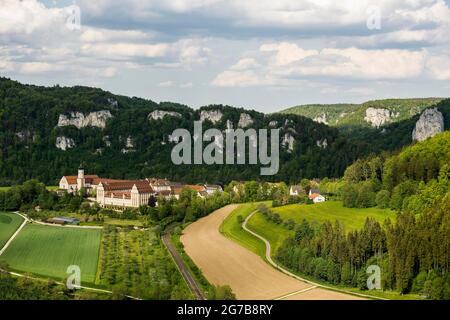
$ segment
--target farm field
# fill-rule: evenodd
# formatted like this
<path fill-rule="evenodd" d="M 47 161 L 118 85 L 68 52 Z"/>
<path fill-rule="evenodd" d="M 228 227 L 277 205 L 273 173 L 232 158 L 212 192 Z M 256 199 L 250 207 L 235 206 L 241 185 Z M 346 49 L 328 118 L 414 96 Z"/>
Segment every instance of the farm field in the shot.
<path fill-rule="evenodd" d="M 70 228 L 55 227 L 30 224 L 25 226 L 1 257 L 0 261 L 5 261 L 12 270 L 31 273 L 42 276 L 58 279 L 63 279 L 67 277 L 67 267 L 71 265 L 78 265 L 81 270 L 81 281 L 84 283 L 94 283 L 97 269 L 99 250 L 100 246 L 101 230 Z"/>
<path fill-rule="evenodd" d="M 315 222 L 321 224 L 327 220 L 334 223 L 337 219 L 345 226 L 346 231 L 350 231 L 362 228 L 364 224 L 366 217 L 371 217 L 373 218 L 382 224 L 385 219 L 389 218 L 395 221 L 396 213 L 390 209 L 368 208 L 345 208 L 341 201 L 330 201 L 313 205 L 297 204 L 274 208 L 272 209 L 274 213 L 278 213 L 283 220 L 291 219 L 298 223 L 305 219 L 309 222 Z"/>
<path fill-rule="evenodd" d="M 14 233 L 21 224 L 23 222 L 23 218 L 16 214 L 8 213 L 1 213 L 0 211 L 0 249 L 2 248 Z"/>

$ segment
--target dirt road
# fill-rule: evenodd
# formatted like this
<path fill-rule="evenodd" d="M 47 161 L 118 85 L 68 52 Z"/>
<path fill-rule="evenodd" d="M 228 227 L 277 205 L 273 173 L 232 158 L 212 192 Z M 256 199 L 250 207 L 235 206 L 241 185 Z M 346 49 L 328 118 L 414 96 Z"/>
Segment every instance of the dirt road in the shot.
<path fill-rule="evenodd" d="M 231 205 L 220 209 L 192 224 L 186 228 L 181 239 L 186 251 L 210 282 L 216 285 L 230 285 L 238 299 L 261 299 L 261 300 L 282 298 L 291 299 L 358 299 L 356 297 L 321 289 L 293 278 L 275 269 L 257 255 L 244 248 L 220 234 L 219 228 L 223 221 L 237 206 Z"/>

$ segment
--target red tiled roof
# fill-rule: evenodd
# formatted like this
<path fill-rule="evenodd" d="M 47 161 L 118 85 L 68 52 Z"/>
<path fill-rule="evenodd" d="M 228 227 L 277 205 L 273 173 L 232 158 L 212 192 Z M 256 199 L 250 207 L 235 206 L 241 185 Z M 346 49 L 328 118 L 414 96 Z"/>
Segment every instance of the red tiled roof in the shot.
<path fill-rule="evenodd" d="M 172 186 L 172 190 L 173 194 L 178 195 L 180 195 L 183 189 L 183 186 Z"/>
<path fill-rule="evenodd" d="M 189 189 L 193 191 L 200 192 L 205 191 L 205 187 L 204 186 L 196 185 L 185 185 L 184 188 Z"/>
<path fill-rule="evenodd" d="M 98 179 L 100 178 L 96 175 L 85 175 L 85 182 L 93 184 L 92 182 L 96 180 L 94 179 Z M 77 182 L 78 176 L 64 176 L 69 184 L 77 184 Z"/>
<path fill-rule="evenodd" d="M 63 178 L 65 178 L 67 180 L 68 184 L 77 184 L 77 176 L 63 176 Z"/>
<path fill-rule="evenodd" d="M 314 193 L 310 195 L 309 198 L 310 199 L 312 200 L 318 197 L 319 195 L 320 197 L 320 194 Z"/>
<path fill-rule="evenodd" d="M 140 193 L 154 193 L 154 191 L 147 181 L 143 180 L 121 180 L 123 181 L 118 181 L 108 182 L 102 183 L 104 187 L 105 191 L 127 191 L 132 189 L 135 184 L 137 188 L 139 192 Z"/>

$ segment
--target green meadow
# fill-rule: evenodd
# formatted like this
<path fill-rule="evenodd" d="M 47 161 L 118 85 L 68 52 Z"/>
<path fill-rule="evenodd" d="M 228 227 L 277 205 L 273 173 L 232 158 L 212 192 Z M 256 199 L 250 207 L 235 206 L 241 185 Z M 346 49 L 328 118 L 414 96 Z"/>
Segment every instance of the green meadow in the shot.
<path fill-rule="evenodd" d="M 16 271 L 25 272 L 47 277 L 58 279 L 63 279 L 67 277 L 67 268 L 72 265 L 76 265 L 80 267 L 81 273 L 81 281 L 85 283 L 94 283 L 96 275 L 100 244 L 101 230 L 57 227 L 30 224 L 25 226 L 0 258 L 0 261 L 6 262 L 11 269 Z"/>
<path fill-rule="evenodd" d="M 362 228 L 367 217 L 373 218 L 382 224 L 387 218 L 395 220 L 396 216 L 395 212 L 389 209 L 380 209 L 376 207 L 370 208 L 347 208 L 343 206 L 342 202 L 338 201 L 330 201 L 327 202 L 311 205 L 298 204 L 279 207 L 272 209 L 274 212 L 279 214 L 283 220 L 291 219 L 298 223 L 305 219 L 309 222 L 315 222 L 321 224 L 327 221 L 335 222 L 337 220 L 341 222 L 345 227 L 346 231 L 350 231 Z"/>
<path fill-rule="evenodd" d="M 0 249 L 2 248 L 18 228 L 21 224 L 23 222 L 23 218 L 16 214 L 10 213 L 1 213 L 0 211 Z"/>
<path fill-rule="evenodd" d="M 242 222 L 239 221 L 238 217 L 241 216 L 243 222 L 252 212 L 256 210 L 257 203 L 249 203 L 241 205 L 232 212 L 224 221 L 220 227 L 220 231 L 223 235 L 232 240 L 251 251 L 256 253 L 262 257 L 266 256 L 265 255 L 265 246 L 263 242 L 256 237 L 245 231 L 242 227 Z M 270 205 L 270 202 L 267 202 L 266 205 Z"/>

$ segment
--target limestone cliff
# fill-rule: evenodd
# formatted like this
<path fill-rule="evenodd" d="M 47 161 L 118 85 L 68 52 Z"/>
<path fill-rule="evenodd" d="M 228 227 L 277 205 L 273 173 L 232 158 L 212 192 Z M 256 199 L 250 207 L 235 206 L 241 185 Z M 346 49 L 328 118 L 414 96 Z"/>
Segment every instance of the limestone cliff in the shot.
<path fill-rule="evenodd" d="M 413 141 L 423 141 L 435 135 L 444 131 L 444 118 L 441 112 L 436 108 L 426 109 L 422 114 L 417 122 L 413 131 L 412 136 Z"/>
<path fill-rule="evenodd" d="M 80 112 L 72 112 L 68 115 L 63 114 L 59 115 L 58 123 L 58 127 L 70 126 L 72 125 L 80 129 L 86 127 L 98 127 L 104 129 L 106 125 L 107 120 L 113 117 L 109 110 L 100 110 L 102 111 L 92 112 L 86 115 Z"/>

